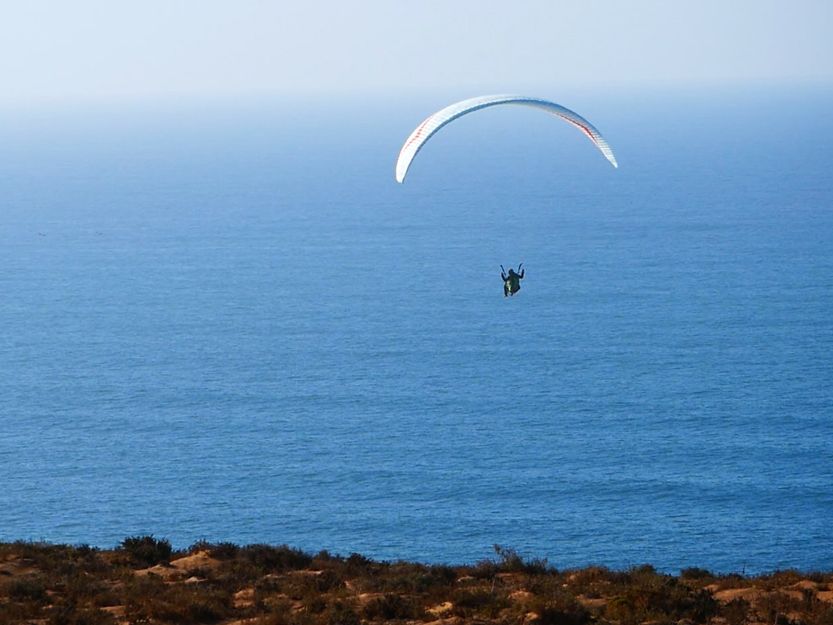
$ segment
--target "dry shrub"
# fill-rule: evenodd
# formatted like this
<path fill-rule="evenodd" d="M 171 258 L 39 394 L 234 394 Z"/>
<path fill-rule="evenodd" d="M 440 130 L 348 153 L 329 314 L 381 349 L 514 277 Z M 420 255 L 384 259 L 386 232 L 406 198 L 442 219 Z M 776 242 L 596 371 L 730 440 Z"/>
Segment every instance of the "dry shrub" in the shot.
<path fill-rule="evenodd" d="M 469 589 L 463 588 L 453 593 L 450 600 L 453 604 L 452 614 L 464 618 L 471 618 L 476 617 L 494 619 L 498 618 L 503 610 L 511 607 L 512 602 L 503 592 L 494 592 L 486 588 L 477 588 Z"/>
<path fill-rule="evenodd" d="M 61 605 L 56 606 L 52 611 L 51 615 L 47 621 L 47 625 L 115 625 L 115 620 L 112 615 L 94 607 L 79 606 L 76 602 L 72 601 Z"/>
<path fill-rule="evenodd" d="M 553 592 L 544 597 L 536 597 L 531 600 L 521 604 L 521 616 L 526 613 L 531 612 L 539 615 L 539 625 L 584 625 L 593 621 L 593 616 L 589 610 L 577 600 L 571 592 L 562 590 L 558 592 Z"/>
<path fill-rule="evenodd" d="M 380 620 L 384 621 L 397 620 L 417 620 L 423 617 L 424 611 L 421 605 L 411 597 L 388 593 L 381 597 L 375 598 L 367 603 L 362 610 L 362 615 L 365 619 L 373 621 Z"/>
<path fill-rule="evenodd" d="M 41 576 L 35 577 L 27 577 L 14 579 L 0 588 L 0 597 L 4 594 L 13 602 L 43 604 L 48 600 L 46 584 Z"/>
<path fill-rule="evenodd" d="M 726 620 L 729 625 L 742 625 L 748 621 L 751 607 L 749 601 L 739 598 L 728 602 L 720 608 L 720 613 Z"/>
<path fill-rule="evenodd" d="M 609 602 L 606 607 L 605 614 L 608 618 L 626 623 L 639 623 L 652 620 L 664 622 L 688 619 L 696 623 L 704 623 L 718 614 L 719 605 L 710 592 L 705 590 L 693 591 L 683 584 L 669 583 L 661 586 L 632 586 Z"/>

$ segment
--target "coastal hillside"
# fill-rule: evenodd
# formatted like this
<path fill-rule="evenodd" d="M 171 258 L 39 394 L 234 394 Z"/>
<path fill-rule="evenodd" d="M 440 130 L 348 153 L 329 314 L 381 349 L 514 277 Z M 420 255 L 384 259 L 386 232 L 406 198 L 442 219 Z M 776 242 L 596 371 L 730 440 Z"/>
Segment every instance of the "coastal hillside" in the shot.
<path fill-rule="evenodd" d="M 430 565 L 405 562 L 377 562 L 356 554 L 345 557 L 322 552 L 314 555 L 286 546 L 196 543 L 185 551 L 174 551 L 168 541 L 148 536 L 127 538 L 114 549 L 22 542 L 0 544 L 0 624 L 101 625 L 152 623 L 286 625 L 359 625 L 365 623 L 432 623 L 439 625 L 510 623 L 521 625 L 583 625 L 589 623 L 613 623 L 624 625 L 672 623 L 730 625 L 757 623 L 769 625 L 833 625 L 833 572 L 780 571 L 752 577 L 739 574 L 717 575 L 698 568 L 685 569 L 677 576 L 662 574 L 649 565 L 619 571 L 598 567 L 559 571 L 541 560 L 524 560 L 515 551 L 495 546 L 496 558 L 466 566 Z"/>

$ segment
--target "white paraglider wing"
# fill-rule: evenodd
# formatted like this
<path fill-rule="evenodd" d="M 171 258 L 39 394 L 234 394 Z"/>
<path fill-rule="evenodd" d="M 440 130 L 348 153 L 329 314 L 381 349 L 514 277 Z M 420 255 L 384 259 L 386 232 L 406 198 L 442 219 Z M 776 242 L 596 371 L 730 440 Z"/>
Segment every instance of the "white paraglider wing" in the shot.
<path fill-rule="evenodd" d="M 576 126 L 586 134 L 614 166 L 619 167 L 610 147 L 595 127 L 578 114 L 560 105 L 544 100 L 514 95 L 492 95 L 468 99 L 448 106 L 430 116 L 414 130 L 403 145 L 396 163 L 396 181 L 402 183 L 411 164 L 417 153 L 432 136 L 445 125 L 462 116 L 481 109 L 497 105 L 510 104 L 527 106 L 540 109 L 557 116 Z"/>

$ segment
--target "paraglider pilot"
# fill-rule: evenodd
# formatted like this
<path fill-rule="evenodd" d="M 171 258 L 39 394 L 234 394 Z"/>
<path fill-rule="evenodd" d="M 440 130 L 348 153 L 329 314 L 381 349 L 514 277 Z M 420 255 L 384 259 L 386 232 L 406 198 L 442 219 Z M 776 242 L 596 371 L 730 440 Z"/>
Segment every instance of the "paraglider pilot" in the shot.
<path fill-rule="evenodd" d="M 502 271 L 501 276 L 504 283 L 504 297 L 512 296 L 520 290 L 520 281 L 524 276 L 524 271 L 520 263 L 518 269 L 518 274 L 511 267 L 507 273 L 501 264 Z"/>

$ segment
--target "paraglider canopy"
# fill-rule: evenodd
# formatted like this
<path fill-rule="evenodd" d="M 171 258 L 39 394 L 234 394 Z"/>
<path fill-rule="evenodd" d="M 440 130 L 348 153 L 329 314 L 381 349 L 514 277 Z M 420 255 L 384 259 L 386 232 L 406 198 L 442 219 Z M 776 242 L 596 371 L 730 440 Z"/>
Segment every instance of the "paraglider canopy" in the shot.
<path fill-rule="evenodd" d="M 545 100 L 515 95 L 492 95 L 472 98 L 448 106 L 430 116 L 413 131 L 404 144 L 397 160 L 395 172 L 397 182 L 402 183 L 413 160 L 418 152 L 432 136 L 444 126 L 463 115 L 492 106 L 510 104 L 528 106 L 542 110 L 561 118 L 582 130 L 593 142 L 614 167 L 619 167 L 610 147 L 600 133 L 585 119 L 576 113 L 558 104 Z"/>

